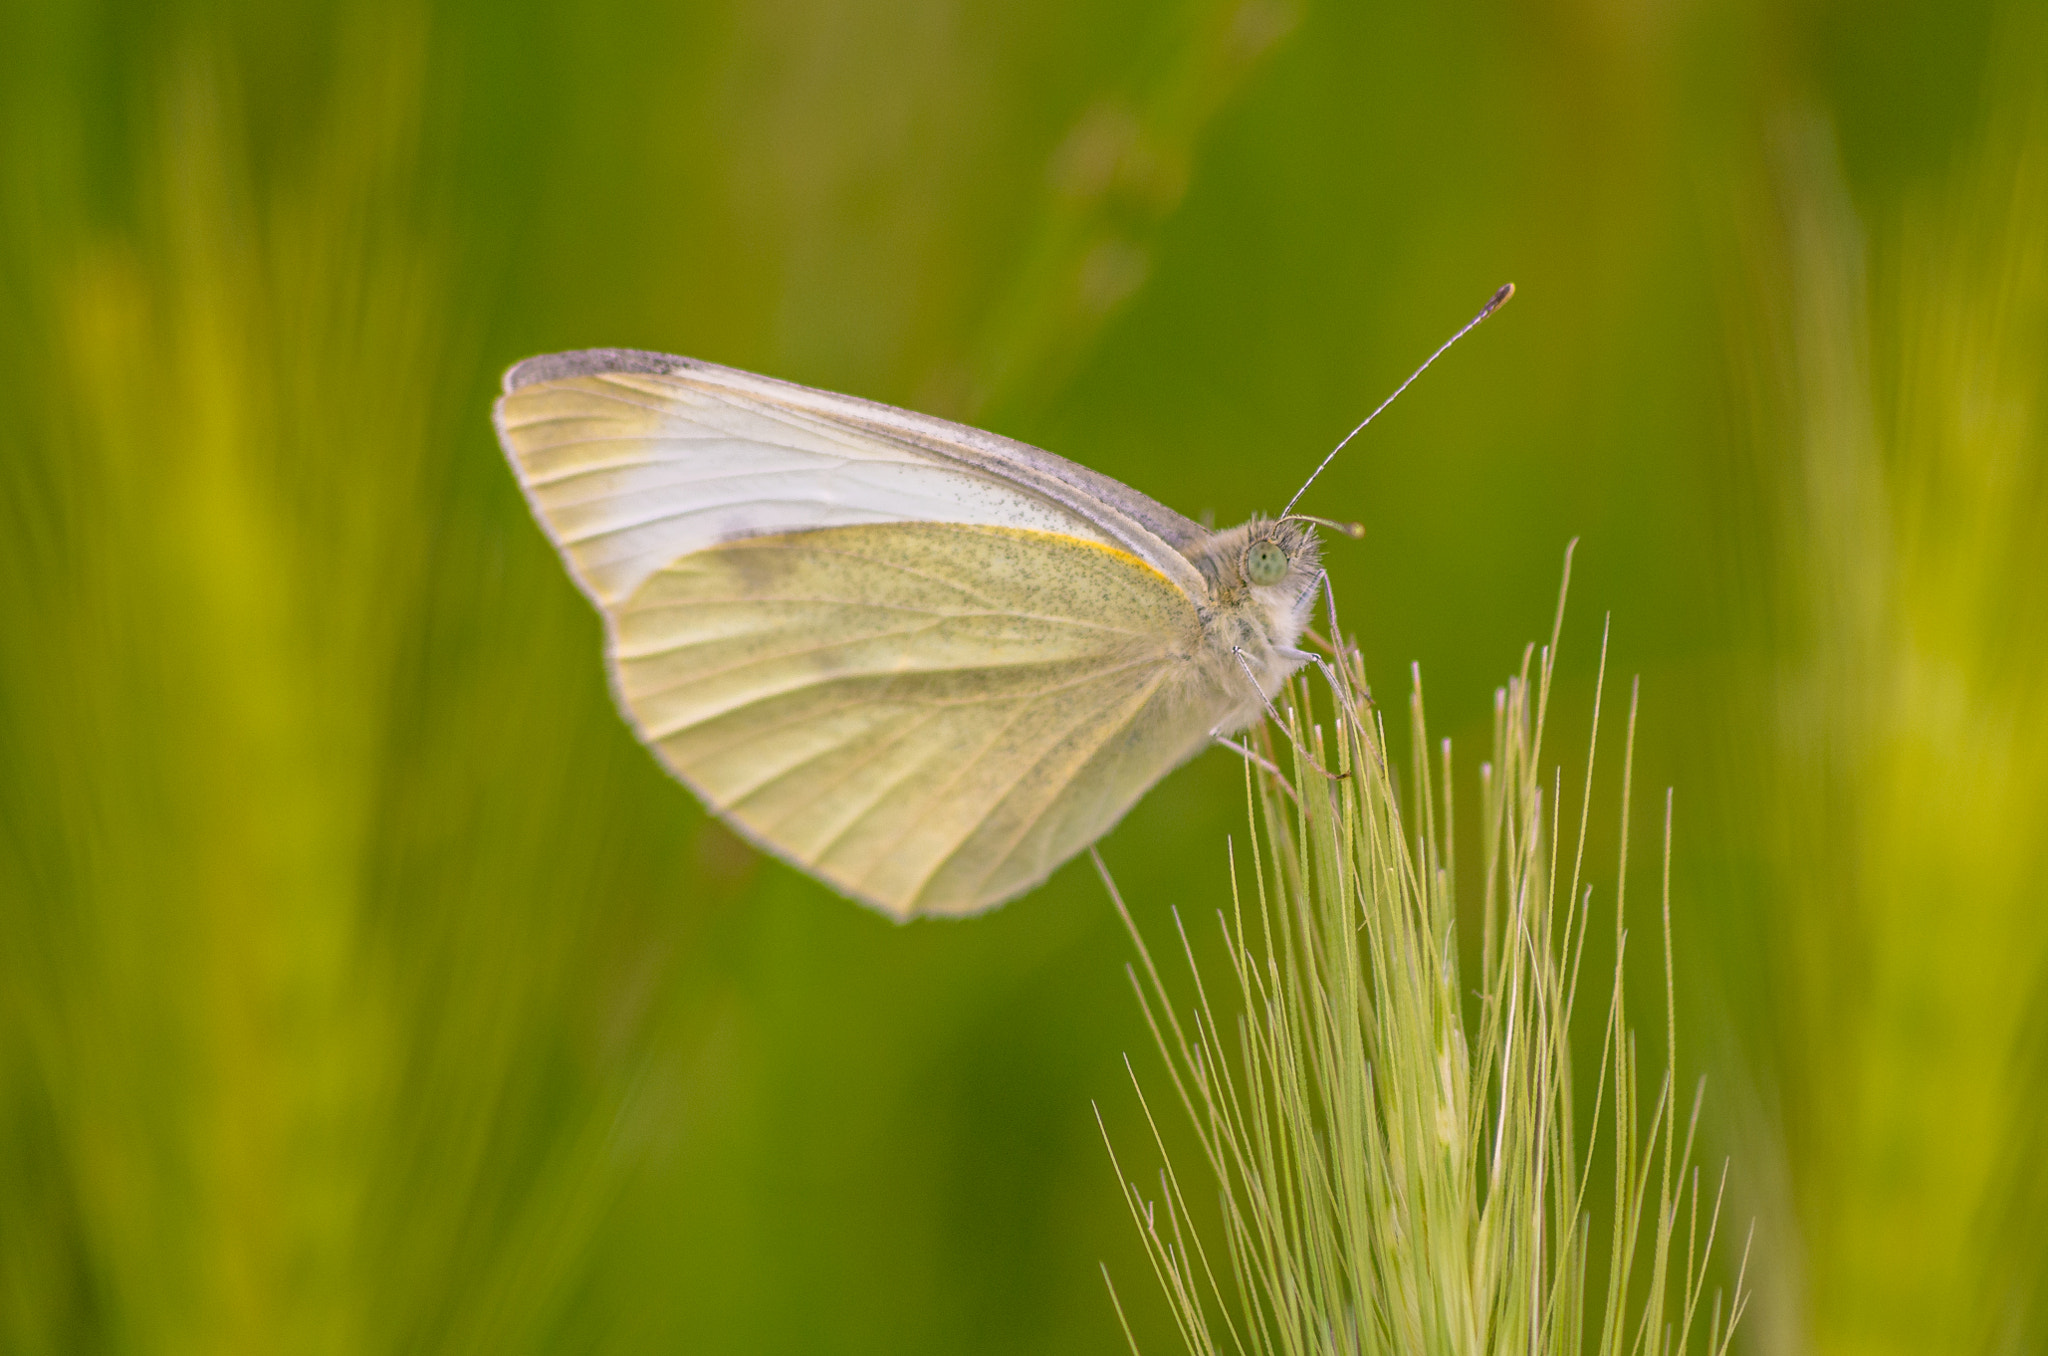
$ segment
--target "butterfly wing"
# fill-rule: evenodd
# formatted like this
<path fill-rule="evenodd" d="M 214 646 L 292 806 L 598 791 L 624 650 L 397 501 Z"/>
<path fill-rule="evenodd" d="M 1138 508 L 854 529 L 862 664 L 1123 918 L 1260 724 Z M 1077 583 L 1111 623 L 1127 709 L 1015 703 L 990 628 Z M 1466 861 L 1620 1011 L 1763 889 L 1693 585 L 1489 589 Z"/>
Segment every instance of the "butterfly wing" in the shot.
<path fill-rule="evenodd" d="M 881 521 L 950 521 L 1061 532 L 1129 551 L 1196 597 L 1207 585 L 1181 552 L 1208 535 L 1202 527 L 1101 474 L 1035 448 L 947 421 L 685 358 L 631 350 L 590 350 L 535 358 L 510 369 L 496 413 L 497 429 L 533 508 L 562 551 L 578 582 L 600 607 L 615 606 L 660 566 L 692 550 L 748 535 Z"/>
<path fill-rule="evenodd" d="M 1159 777 L 1198 750 L 1234 705 L 1195 665 L 1205 581 L 1180 550 L 1207 535 L 1199 526 L 1098 474 L 1029 447 L 944 421 L 667 355 L 605 350 L 535 359 L 508 372 L 497 428 L 537 516 L 607 620 L 614 689 L 638 732 L 677 776 L 753 841 L 895 917 L 976 912 L 1025 891 L 1109 828 Z"/>
<path fill-rule="evenodd" d="M 686 555 L 655 572 L 613 617 L 612 669 L 621 704 L 666 765 L 752 840 L 895 917 L 977 912 L 1027 890 L 1113 825 L 1158 778 L 1201 748 L 1224 707 L 1191 663 L 1201 636 L 1196 611 L 1180 589 L 1127 553 L 1063 534 L 975 525 L 905 523 L 841 527 L 742 539 Z"/>

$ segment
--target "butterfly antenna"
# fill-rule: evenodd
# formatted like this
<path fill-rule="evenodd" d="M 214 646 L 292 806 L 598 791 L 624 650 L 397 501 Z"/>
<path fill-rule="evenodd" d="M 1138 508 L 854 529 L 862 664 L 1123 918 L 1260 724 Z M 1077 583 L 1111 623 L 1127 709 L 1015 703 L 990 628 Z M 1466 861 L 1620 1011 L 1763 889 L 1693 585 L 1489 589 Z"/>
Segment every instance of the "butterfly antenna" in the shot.
<path fill-rule="evenodd" d="M 1365 525 L 1356 521 L 1342 521 L 1309 514 L 1282 515 L 1297 520 L 1311 522 L 1330 529 L 1354 540 L 1362 540 L 1366 534 Z"/>
<path fill-rule="evenodd" d="M 1458 330 L 1434 352 L 1390 395 L 1362 421 L 1329 453 L 1288 502 L 1281 518 L 1289 516 L 1294 505 L 1335 457 L 1340 452 L 1446 351 L 1455 343 L 1508 301 L 1514 295 L 1514 285 L 1510 283 L 1503 286 L 1493 295 L 1480 312 Z"/>

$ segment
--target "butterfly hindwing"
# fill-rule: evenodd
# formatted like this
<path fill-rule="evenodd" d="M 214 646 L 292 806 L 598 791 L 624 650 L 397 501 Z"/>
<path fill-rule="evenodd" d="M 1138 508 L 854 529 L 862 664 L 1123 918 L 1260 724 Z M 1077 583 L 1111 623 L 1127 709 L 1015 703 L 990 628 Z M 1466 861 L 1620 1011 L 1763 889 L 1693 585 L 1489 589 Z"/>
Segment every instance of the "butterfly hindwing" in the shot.
<path fill-rule="evenodd" d="M 747 537 L 683 555 L 652 574 L 610 614 L 614 685 L 640 734 L 678 776 L 752 840 L 893 915 L 975 912 L 1022 892 L 1111 826 L 1156 779 L 1201 748 L 1222 708 L 1191 662 L 1201 634 L 1196 610 L 1182 590 L 1127 553 L 1063 533 L 967 524 L 896 522 Z"/>

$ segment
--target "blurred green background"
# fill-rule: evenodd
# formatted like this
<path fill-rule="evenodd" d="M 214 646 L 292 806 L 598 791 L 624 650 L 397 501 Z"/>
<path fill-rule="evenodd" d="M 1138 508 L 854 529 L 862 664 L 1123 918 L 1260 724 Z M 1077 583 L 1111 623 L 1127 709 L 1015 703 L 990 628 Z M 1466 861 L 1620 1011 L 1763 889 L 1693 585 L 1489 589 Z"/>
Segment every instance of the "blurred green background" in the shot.
<path fill-rule="evenodd" d="M 1104 1262 L 1152 1351 L 1174 1346 L 1091 1116 L 1141 1137 L 1120 1056 L 1146 1049 L 1113 916 L 1085 863 L 987 919 L 897 928 L 744 849 L 663 776 L 610 708 L 596 623 L 521 505 L 486 419 L 499 371 L 529 353 L 600 344 L 666 349 L 983 423 L 1106 471 L 1190 514 L 1274 511 L 1332 443 L 1503 280 L 1522 291 L 1334 464 L 1303 507 L 1368 523 L 1329 553 L 1347 617 L 1384 685 L 1424 665 L 1435 724 L 1478 758 L 1495 685 L 1547 624 L 1563 543 L 1580 536 L 1557 747 L 1579 748 L 1602 614 L 1613 613 L 1617 671 L 1644 675 L 1637 815 L 1676 785 L 1681 1081 L 1708 1076 L 1710 1158 L 1733 1155 L 1732 1207 L 1758 1226 L 1747 1347 L 1762 1352 L 2021 1351 L 2048 1348 L 2048 370 L 2048 49 L 2037 4 L 1792 3 L 794 0 L 693 4 L 344 0 L 284 7 L 15 0 L 0 10 L 0 1340 L 6 1352 L 1121 1351 Z M 1147 926 L 1222 903 L 1241 773 L 1214 753 L 1157 787 L 1103 848 Z"/>

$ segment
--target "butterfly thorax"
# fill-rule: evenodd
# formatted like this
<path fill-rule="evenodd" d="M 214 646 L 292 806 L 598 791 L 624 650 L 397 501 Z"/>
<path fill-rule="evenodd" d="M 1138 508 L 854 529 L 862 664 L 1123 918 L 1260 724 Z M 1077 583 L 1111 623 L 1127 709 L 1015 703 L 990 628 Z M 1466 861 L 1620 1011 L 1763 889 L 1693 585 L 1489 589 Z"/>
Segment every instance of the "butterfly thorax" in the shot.
<path fill-rule="evenodd" d="M 1229 694 L 1242 697 L 1215 729 L 1222 734 L 1256 721 L 1287 678 L 1305 663 L 1296 645 L 1308 623 L 1321 577 L 1318 542 L 1312 527 L 1295 520 L 1257 519 L 1205 539 L 1188 557 L 1209 585 L 1208 597 L 1198 605 L 1204 648 L 1199 662 L 1206 676 Z"/>

